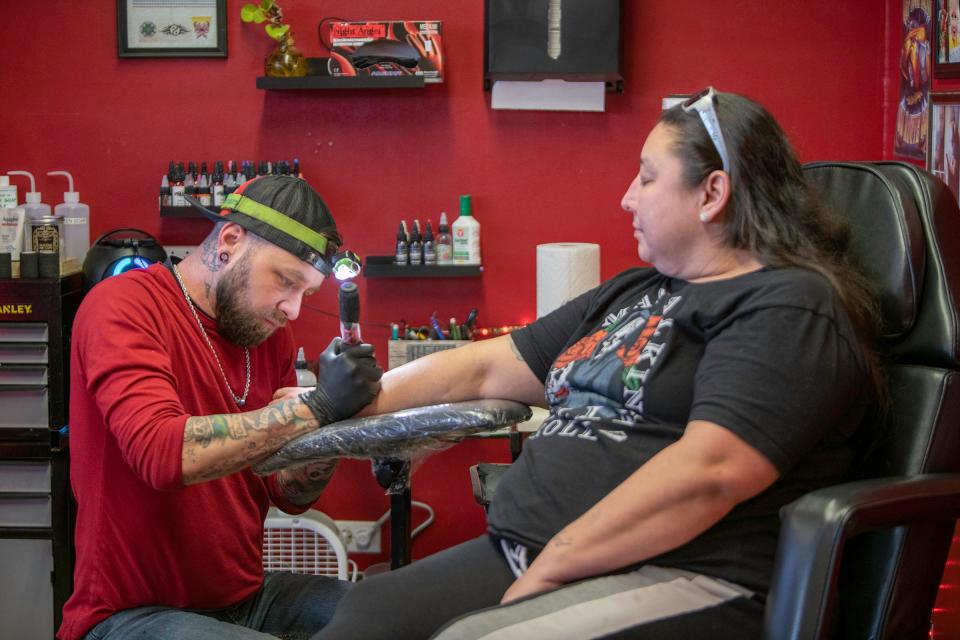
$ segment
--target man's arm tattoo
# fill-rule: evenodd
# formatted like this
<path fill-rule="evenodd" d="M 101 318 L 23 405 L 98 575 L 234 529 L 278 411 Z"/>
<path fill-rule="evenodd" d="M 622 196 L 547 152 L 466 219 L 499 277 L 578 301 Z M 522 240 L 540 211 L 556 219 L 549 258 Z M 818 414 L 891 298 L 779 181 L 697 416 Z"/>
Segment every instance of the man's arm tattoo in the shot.
<path fill-rule="evenodd" d="M 277 475 L 278 484 L 285 497 L 291 502 L 301 506 L 314 502 L 320 495 L 332 476 L 337 464 L 337 458 L 312 462 L 301 466 L 280 471 Z"/>
<path fill-rule="evenodd" d="M 265 438 L 261 435 L 273 425 L 285 425 L 297 420 L 294 410 L 297 401 L 293 400 L 266 407 L 258 412 L 191 417 L 186 422 L 182 455 L 184 462 L 196 462 L 204 449 L 208 449 L 216 444 L 224 445 L 229 441 L 248 441 L 244 446 L 232 454 L 205 467 L 202 472 L 183 476 L 186 484 L 217 478 L 265 458 L 301 432 L 299 430 Z M 309 426 L 305 420 L 304 427 Z"/>

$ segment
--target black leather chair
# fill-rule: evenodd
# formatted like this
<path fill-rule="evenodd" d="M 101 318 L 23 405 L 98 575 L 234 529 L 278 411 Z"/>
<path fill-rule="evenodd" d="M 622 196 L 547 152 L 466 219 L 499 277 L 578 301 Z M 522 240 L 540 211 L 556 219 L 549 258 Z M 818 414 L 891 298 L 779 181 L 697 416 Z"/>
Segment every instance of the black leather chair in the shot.
<path fill-rule="evenodd" d="M 781 535 L 765 621 L 765 637 L 769 640 L 809 640 L 826 638 L 911 640 L 929 637 L 930 617 L 960 507 L 960 336 L 957 306 L 960 293 L 960 212 L 955 198 L 941 181 L 909 164 L 882 161 L 878 163 L 813 163 L 804 170 L 831 206 L 848 218 L 852 230 L 853 256 L 880 290 L 882 307 L 883 344 L 888 363 L 890 402 L 887 413 L 871 420 L 878 437 L 863 463 L 860 480 L 810 493 L 783 510 Z"/>

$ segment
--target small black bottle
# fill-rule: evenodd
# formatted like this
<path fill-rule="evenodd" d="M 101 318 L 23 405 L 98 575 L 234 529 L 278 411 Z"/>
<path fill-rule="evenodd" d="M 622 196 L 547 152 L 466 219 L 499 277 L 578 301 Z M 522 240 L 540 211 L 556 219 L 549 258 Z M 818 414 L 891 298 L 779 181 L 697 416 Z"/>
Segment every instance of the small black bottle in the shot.
<path fill-rule="evenodd" d="M 419 226 L 419 221 L 414 220 L 413 228 L 410 235 L 410 239 L 408 249 L 410 265 L 419 265 L 423 264 L 423 250 Z"/>
<path fill-rule="evenodd" d="M 437 265 L 437 256 L 435 248 L 434 236 L 429 219 L 427 222 L 423 243 L 423 265 Z"/>
<path fill-rule="evenodd" d="M 405 223 L 401 220 L 396 239 L 396 244 L 395 263 L 399 266 L 405 266 L 408 262 L 408 239 L 405 227 Z"/>

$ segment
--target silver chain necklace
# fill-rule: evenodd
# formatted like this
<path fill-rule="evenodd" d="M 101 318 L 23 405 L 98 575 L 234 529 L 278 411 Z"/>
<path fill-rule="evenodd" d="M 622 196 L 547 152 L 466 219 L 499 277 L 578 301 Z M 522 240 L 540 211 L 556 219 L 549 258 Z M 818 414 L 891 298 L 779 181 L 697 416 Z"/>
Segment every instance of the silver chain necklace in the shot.
<path fill-rule="evenodd" d="M 202 324 L 201 320 L 187 291 L 186 287 L 178 270 L 176 265 L 172 265 L 172 270 L 179 284 L 189 308 L 195 319 L 202 335 L 213 355 L 222 377 L 228 389 L 239 407 L 244 407 L 250 389 L 251 377 L 251 369 L 249 348 L 245 347 L 244 349 L 246 369 L 246 377 L 243 395 L 238 397 L 234 392 L 228 380 L 220 360 L 215 349 Z"/>

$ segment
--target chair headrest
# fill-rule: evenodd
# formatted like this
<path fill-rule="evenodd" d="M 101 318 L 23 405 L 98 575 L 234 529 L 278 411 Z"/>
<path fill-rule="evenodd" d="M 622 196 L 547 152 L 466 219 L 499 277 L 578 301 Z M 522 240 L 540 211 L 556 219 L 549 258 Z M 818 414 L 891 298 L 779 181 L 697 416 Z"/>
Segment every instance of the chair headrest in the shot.
<path fill-rule="evenodd" d="M 896 361 L 956 368 L 958 360 L 958 322 L 955 302 L 960 282 L 960 215 L 955 197 L 940 180 L 913 165 L 896 162 L 828 163 L 811 163 L 804 167 L 805 175 L 830 207 L 847 220 L 851 228 L 851 256 L 877 288 L 881 304 L 881 332 Z"/>

